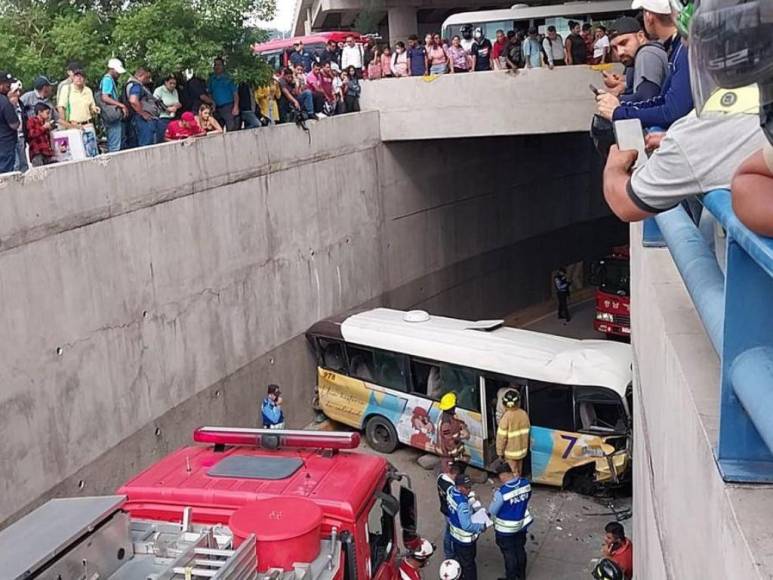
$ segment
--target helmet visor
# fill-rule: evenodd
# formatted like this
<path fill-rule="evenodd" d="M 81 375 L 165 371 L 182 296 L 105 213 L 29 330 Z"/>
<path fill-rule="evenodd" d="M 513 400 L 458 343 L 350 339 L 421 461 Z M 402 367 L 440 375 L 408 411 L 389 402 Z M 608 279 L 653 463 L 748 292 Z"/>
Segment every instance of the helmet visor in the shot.
<path fill-rule="evenodd" d="M 773 3 L 769 0 L 702 0 L 692 19 L 689 42 L 691 79 L 694 102 L 699 115 L 711 110 L 717 99 L 722 100 L 720 89 L 740 89 L 756 83 L 764 83 L 773 77 Z M 758 101 L 753 104 L 745 102 L 734 103 L 733 110 L 724 112 L 752 113 L 759 110 L 761 103 L 757 92 Z M 726 102 L 733 99 L 725 96 Z"/>

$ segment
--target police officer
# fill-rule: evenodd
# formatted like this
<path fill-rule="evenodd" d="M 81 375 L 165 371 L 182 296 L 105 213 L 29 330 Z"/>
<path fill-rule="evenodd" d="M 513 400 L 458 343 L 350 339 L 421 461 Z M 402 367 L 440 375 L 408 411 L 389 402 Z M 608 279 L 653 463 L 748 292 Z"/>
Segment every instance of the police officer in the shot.
<path fill-rule="evenodd" d="M 268 429 L 283 429 L 285 425 L 285 420 L 282 408 L 282 403 L 281 392 L 279 386 L 271 383 L 267 388 L 267 395 L 263 402 L 261 407 L 263 428 Z"/>
<path fill-rule="evenodd" d="M 454 558 L 453 544 L 448 523 L 449 510 L 448 509 L 448 495 L 449 489 L 455 485 L 455 478 L 460 474 L 464 472 L 465 464 L 451 460 L 443 459 L 442 464 L 443 468 L 441 472 L 438 476 L 436 482 L 440 506 L 440 510 L 447 522 L 443 543 L 444 557 L 446 560 Z"/>
<path fill-rule="evenodd" d="M 496 441 L 496 454 L 510 465 L 513 473 L 522 473 L 523 461 L 527 454 L 529 449 L 530 423 L 528 415 L 520 406 L 520 393 L 515 389 L 508 389 L 503 396 L 503 403 L 505 411 L 498 425 Z"/>
<path fill-rule="evenodd" d="M 469 500 L 472 484 L 470 477 L 465 474 L 460 474 L 455 479 L 455 485 L 448 490 L 448 522 L 453 543 L 455 558 L 461 566 L 463 580 L 477 580 L 476 555 L 476 544 L 479 534 L 486 530 L 486 524 L 471 522 L 472 511 Z"/>
<path fill-rule="evenodd" d="M 567 273 L 564 267 L 559 268 L 553 280 L 556 292 L 558 303 L 558 318 L 565 320 L 564 324 L 568 323 L 571 319 L 568 307 L 568 302 L 571 286 L 571 282 L 567 277 Z"/>
<path fill-rule="evenodd" d="M 505 566 L 506 580 L 525 580 L 527 558 L 525 547 L 527 527 L 534 521 L 528 509 L 528 505 L 531 495 L 530 481 L 513 472 L 507 462 L 500 462 L 497 466 L 496 471 L 502 484 L 495 493 L 488 511 L 494 519 L 494 525 L 497 545 L 500 549 L 504 558 Z"/>
<path fill-rule="evenodd" d="M 422 580 L 421 569 L 425 567 L 430 558 L 434 552 L 434 548 L 430 542 L 425 539 L 421 539 L 416 547 L 408 552 L 403 559 L 399 567 L 401 580 Z"/>

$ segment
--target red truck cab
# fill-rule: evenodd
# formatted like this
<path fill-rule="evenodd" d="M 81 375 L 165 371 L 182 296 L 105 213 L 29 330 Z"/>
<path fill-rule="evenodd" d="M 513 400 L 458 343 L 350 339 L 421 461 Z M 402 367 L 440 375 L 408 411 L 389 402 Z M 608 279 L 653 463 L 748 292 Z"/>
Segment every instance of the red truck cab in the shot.
<path fill-rule="evenodd" d="M 627 246 L 613 248 L 612 254 L 594 264 L 591 269 L 591 283 L 597 287 L 595 298 L 596 306 L 596 312 L 594 320 L 594 329 L 609 336 L 619 336 L 629 338 L 631 333 L 630 314 L 630 263 L 629 250 Z"/>

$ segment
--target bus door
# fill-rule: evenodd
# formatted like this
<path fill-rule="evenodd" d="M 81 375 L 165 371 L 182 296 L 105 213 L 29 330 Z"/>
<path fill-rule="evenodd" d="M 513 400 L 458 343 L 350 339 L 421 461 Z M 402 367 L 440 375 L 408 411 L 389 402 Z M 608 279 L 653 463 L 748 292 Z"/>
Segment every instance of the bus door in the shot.
<path fill-rule="evenodd" d="M 526 397 L 526 380 L 488 373 L 484 373 L 481 377 L 482 384 L 481 388 L 485 413 L 484 417 L 486 424 L 487 437 L 484 443 L 484 452 L 486 460 L 486 465 L 492 465 L 497 458 L 496 451 L 496 441 L 498 424 L 505 409 L 502 400 L 504 393 L 511 389 L 517 390 L 521 396 L 521 407 L 528 412 Z M 525 467 L 524 472 L 529 473 L 529 459 L 528 455 L 524 462 Z"/>

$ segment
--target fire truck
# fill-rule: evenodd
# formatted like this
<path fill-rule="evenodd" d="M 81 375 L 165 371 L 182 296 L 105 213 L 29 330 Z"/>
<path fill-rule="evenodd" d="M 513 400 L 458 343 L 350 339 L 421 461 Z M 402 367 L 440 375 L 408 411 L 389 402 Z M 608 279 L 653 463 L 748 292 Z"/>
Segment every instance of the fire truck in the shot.
<path fill-rule="evenodd" d="M 311 580 L 398 580 L 397 518 L 401 524 L 404 545 L 416 542 L 416 503 L 408 477 L 395 471 L 382 457 L 351 452 L 360 443 L 359 433 L 341 433 L 208 427 L 196 429 L 193 441 L 204 444 L 181 448 L 132 478 L 112 496 L 53 499 L 0 533 L 0 576 L 5 579 L 98 580 Z"/>
<path fill-rule="evenodd" d="M 609 335 L 629 337 L 631 333 L 630 316 L 630 262 L 628 246 L 614 247 L 610 255 L 594 264 L 591 269 L 591 283 L 597 287 L 595 298 L 596 304 L 596 313 L 594 321 L 594 330 Z"/>

